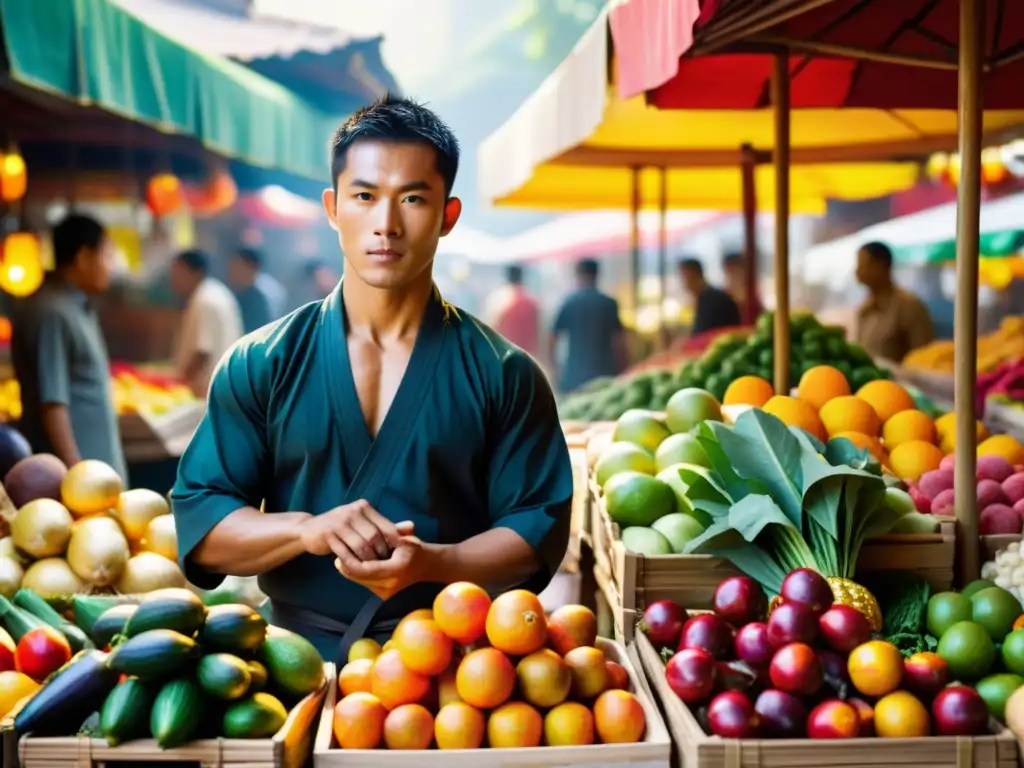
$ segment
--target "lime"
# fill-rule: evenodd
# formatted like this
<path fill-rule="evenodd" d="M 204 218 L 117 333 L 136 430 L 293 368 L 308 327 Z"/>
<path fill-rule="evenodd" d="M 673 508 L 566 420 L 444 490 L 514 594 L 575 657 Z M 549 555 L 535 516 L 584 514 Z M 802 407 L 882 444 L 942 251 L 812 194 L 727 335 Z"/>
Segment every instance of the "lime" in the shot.
<path fill-rule="evenodd" d="M 696 388 L 687 388 L 675 393 L 669 401 L 666 407 L 667 424 L 670 430 L 675 433 L 682 433 L 690 431 L 693 427 L 705 420 L 722 421 L 720 403 L 710 392 Z M 715 382 L 723 387 L 729 382 Z"/>
<path fill-rule="evenodd" d="M 928 601 L 926 624 L 929 634 L 937 638 L 941 638 L 950 626 L 958 622 L 972 620 L 972 606 L 969 599 L 956 592 L 944 592 L 933 595 Z"/>
<path fill-rule="evenodd" d="M 976 682 L 975 689 L 985 702 L 991 715 L 1001 721 L 1003 720 L 1006 701 L 1014 692 L 1024 684 L 1024 678 L 1019 675 L 1002 673 L 988 676 Z"/>
<path fill-rule="evenodd" d="M 1019 629 L 1011 632 L 1006 636 L 1002 644 L 1001 653 L 1003 663 L 1007 670 L 1016 674 L 1024 675 L 1024 629 Z"/>
<path fill-rule="evenodd" d="M 995 656 L 995 646 L 987 630 L 980 624 L 970 621 L 959 621 L 946 629 L 939 642 L 937 653 L 946 662 L 952 679 L 974 680 L 982 677 L 991 669 Z"/>
<path fill-rule="evenodd" d="M 626 442 L 636 444 L 650 453 L 654 453 L 662 441 L 671 434 L 663 422 L 656 418 L 652 412 L 639 409 L 632 409 L 625 412 L 618 420 L 614 429 L 612 440 L 616 442 Z"/>
<path fill-rule="evenodd" d="M 971 582 L 964 587 L 960 592 L 965 597 L 970 598 L 979 591 L 996 586 L 994 582 L 986 579 L 979 579 Z"/>
<path fill-rule="evenodd" d="M 709 467 L 709 462 L 706 452 L 695 435 L 687 433 L 671 434 L 659 445 L 655 454 L 655 459 L 659 472 L 673 465 L 680 463 L 694 464 L 700 466 Z"/>
<path fill-rule="evenodd" d="M 1018 599 L 1011 592 L 999 587 L 989 587 L 976 592 L 970 599 L 972 606 L 972 620 L 984 626 L 994 641 L 1000 642 L 1011 631 L 1014 621 L 1022 614 L 1022 608 Z"/>
<path fill-rule="evenodd" d="M 611 520 L 623 527 L 634 526 L 649 526 L 660 518 L 677 511 L 677 504 L 674 490 L 666 483 L 654 477 L 638 472 L 623 472 L 612 477 L 604 487 L 605 499 L 608 514 Z"/>
<path fill-rule="evenodd" d="M 625 471 L 639 472 L 653 476 L 656 472 L 656 464 L 652 454 L 632 443 L 624 442 L 613 442 L 602 452 L 594 468 L 596 482 L 603 487 L 611 477 Z"/>

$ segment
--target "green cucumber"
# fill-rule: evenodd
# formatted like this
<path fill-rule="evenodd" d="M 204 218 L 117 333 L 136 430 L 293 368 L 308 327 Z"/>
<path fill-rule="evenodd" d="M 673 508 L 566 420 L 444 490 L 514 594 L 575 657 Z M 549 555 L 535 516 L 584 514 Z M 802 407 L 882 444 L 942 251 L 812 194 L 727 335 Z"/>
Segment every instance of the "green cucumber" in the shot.
<path fill-rule="evenodd" d="M 46 622 L 33 614 L 18 607 L 2 596 L 0 596 L 0 622 L 16 643 L 26 634 L 33 629 L 50 626 Z"/>
<path fill-rule="evenodd" d="M 315 646 L 303 637 L 282 628 L 273 627 L 258 650 L 258 658 L 267 667 L 272 690 L 283 695 L 288 699 L 300 699 L 320 688 L 324 680 L 323 660 Z"/>
<path fill-rule="evenodd" d="M 144 597 L 124 628 L 124 635 L 131 637 L 155 629 L 166 629 L 175 631 L 190 637 L 203 625 L 206 615 L 206 607 L 197 595 L 185 588 L 165 588 L 149 593 Z"/>
<path fill-rule="evenodd" d="M 287 718 L 287 712 L 280 700 L 267 693 L 256 693 L 231 705 L 224 714 L 223 725 L 224 735 L 228 738 L 253 739 L 272 738 L 283 726 Z"/>
<path fill-rule="evenodd" d="M 178 678 L 166 683 L 156 695 L 150 714 L 150 731 L 160 747 L 166 749 L 179 746 L 193 739 L 199 730 L 206 706 L 201 689 L 195 680 L 188 678 Z"/>
<path fill-rule="evenodd" d="M 145 683 L 134 677 L 129 677 L 118 684 L 107 697 L 100 712 L 100 732 L 110 746 L 116 746 L 125 741 L 147 737 L 150 713 L 155 697 L 155 691 L 152 685 Z"/>
<path fill-rule="evenodd" d="M 30 732 L 38 736 L 72 736 L 91 713 L 99 709 L 118 681 L 118 674 L 107 667 L 107 654 L 93 650 L 80 653 L 53 676 L 47 680 L 42 688 L 23 706 L 14 719 L 15 730 L 21 735 Z"/>
<path fill-rule="evenodd" d="M 49 605 L 44 599 L 34 592 L 28 589 L 20 589 L 14 594 L 13 603 L 18 607 L 32 614 L 63 634 L 69 642 L 72 652 L 77 652 L 92 645 L 91 640 L 81 629 L 68 621 Z"/>
<path fill-rule="evenodd" d="M 249 693 L 255 693 L 265 690 L 268 682 L 268 672 L 266 667 L 258 661 L 250 660 L 248 666 L 250 673 L 250 680 Z"/>
<path fill-rule="evenodd" d="M 126 596 L 96 595 L 88 595 L 74 594 L 70 600 L 70 608 L 74 623 L 86 633 L 92 636 L 94 624 L 101 615 L 111 608 L 122 605 L 138 603 L 138 598 Z"/>
<path fill-rule="evenodd" d="M 257 612 L 248 606 L 237 604 L 216 605 L 209 608 L 200 636 L 200 641 L 205 648 L 232 653 L 250 651 L 260 646 L 266 637 L 267 621 Z"/>
<path fill-rule="evenodd" d="M 99 648 L 106 648 L 116 635 L 123 634 L 126 622 L 137 609 L 138 605 L 122 604 L 110 608 L 103 613 L 94 621 L 91 632 L 94 643 Z"/>
<path fill-rule="evenodd" d="M 196 678 L 203 691 L 217 699 L 232 700 L 240 698 L 247 693 L 251 682 L 251 674 L 247 663 L 235 655 L 223 653 L 215 653 L 202 658 L 197 666 Z"/>
<path fill-rule="evenodd" d="M 164 629 L 155 629 L 139 634 L 120 643 L 113 649 L 107 662 L 109 667 L 123 674 L 135 676 L 146 682 L 168 678 L 181 673 L 192 666 L 198 654 L 199 647 L 193 639 L 172 630 Z"/>

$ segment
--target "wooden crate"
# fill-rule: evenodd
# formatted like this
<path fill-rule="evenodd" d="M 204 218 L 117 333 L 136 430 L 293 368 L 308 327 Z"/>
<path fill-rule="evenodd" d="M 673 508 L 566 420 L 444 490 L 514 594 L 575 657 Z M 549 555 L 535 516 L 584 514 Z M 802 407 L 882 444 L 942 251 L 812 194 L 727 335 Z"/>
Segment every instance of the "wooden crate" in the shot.
<path fill-rule="evenodd" d="M 1021 542 L 1024 537 L 1020 534 L 995 534 L 980 536 L 981 558 L 982 564 L 989 561 L 994 560 L 997 553 L 1007 548 L 1012 543 L 1017 542 Z"/>
<path fill-rule="evenodd" d="M 553 747 L 443 751 L 434 750 L 391 752 L 384 750 L 342 750 L 335 746 L 332 723 L 337 686 L 330 684 L 316 736 L 313 761 L 314 768 L 406 768 L 414 765 L 420 768 L 512 768 L 578 766 L 592 768 L 599 766 L 613 766 L 620 768 L 626 764 L 636 768 L 669 768 L 671 741 L 650 689 L 640 670 L 639 659 L 619 644 L 600 639 L 597 644 L 609 658 L 623 665 L 630 677 L 631 689 L 644 707 L 647 723 L 645 741 L 633 744 L 606 744 L 583 747 Z"/>
<path fill-rule="evenodd" d="M 302 768 L 312 752 L 314 730 L 328 691 L 334 687 L 333 666 L 325 664 L 326 680 L 318 691 L 308 696 L 293 708 L 281 730 L 272 739 L 203 739 L 172 749 L 162 750 L 153 739 L 134 740 L 111 748 L 104 739 L 84 737 L 21 737 L 17 751 L 21 768 L 87 768 L 125 762 L 184 763 L 198 763 L 205 768 Z M 18 768 L 8 765 L 6 750 L 4 768 Z"/>
<path fill-rule="evenodd" d="M 687 608 L 710 608 L 715 588 L 722 580 L 740 573 L 727 560 L 707 555 L 667 555 L 647 557 L 627 550 L 621 541 L 621 530 L 608 516 L 600 488 L 591 480 L 591 533 L 596 565 L 610 575 L 625 608 L 641 613 L 648 603 L 663 599 L 673 600 Z M 954 582 L 955 524 L 951 518 L 940 518 L 940 532 L 933 534 L 891 534 L 870 540 L 861 549 L 858 566 L 864 572 L 900 569 L 911 570 L 928 579 L 935 591 L 948 590 Z"/>
<path fill-rule="evenodd" d="M 876 768 L 1016 768 L 1018 758 L 1017 741 L 1008 730 L 991 721 L 992 734 L 978 737 L 937 737 L 898 739 L 869 738 L 825 741 L 805 739 L 749 740 L 728 739 L 706 734 L 691 711 L 668 687 L 664 674 L 664 663 L 651 643 L 640 633 L 635 644 L 642 668 L 663 713 L 673 741 L 674 756 L 680 768 L 858 768 L 864 766 Z"/>
<path fill-rule="evenodd" d="M 612 619 L 612 625 L 615 641 L 627 645 L 633 641 L 637 619 L 637 611 L 622 607 L 622 601 L 612 577 L 597 565 L 594 570 L 595 580 Z"/>

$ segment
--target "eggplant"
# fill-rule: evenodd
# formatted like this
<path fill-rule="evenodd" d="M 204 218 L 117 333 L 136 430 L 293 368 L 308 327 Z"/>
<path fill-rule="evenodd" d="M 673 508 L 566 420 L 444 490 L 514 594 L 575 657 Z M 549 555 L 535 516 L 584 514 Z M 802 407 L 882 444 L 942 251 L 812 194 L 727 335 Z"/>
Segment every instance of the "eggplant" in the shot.
<path fill-rule="evenodd" d="M 107 653 L 93 650 L 81 652 L 51 678 L 44 685 L 17 714 L 14 721 L 15 730 L 20 734 L 31 733 L 36 736 L 73 736 L 81 724 L 94 712 L 101 708 L 106 698 L 116 685 L 119 678 L 119 672 L 107 668 Z"/>

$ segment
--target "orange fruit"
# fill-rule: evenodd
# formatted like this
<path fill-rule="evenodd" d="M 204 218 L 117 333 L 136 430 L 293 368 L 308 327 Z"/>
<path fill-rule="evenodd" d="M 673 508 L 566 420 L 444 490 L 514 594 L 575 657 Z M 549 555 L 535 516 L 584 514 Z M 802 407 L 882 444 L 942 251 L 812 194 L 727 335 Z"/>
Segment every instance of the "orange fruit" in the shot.
<path fill-rule="evenodd" d="M 410 670 L 423 675 L 432 676 L 438 675 L 445 670 L 451 661 L 454 646 L 451 638 L 443 632 L 441 628 L 435 621 L 427 619 L 406 619 L 396 628 L 392 639 L 404 666 Z"/>
<path fill-rule="evenodd" d="M 878 439 L 862 433 L 853 431 L 844 431 L 831 436 L 833 438 L 844 438 L 849 440 L 855 446 L 859 449 L 868 450 L 881 464 L 887 464 L 888 457 L 884 449 Z"/>
<path fill-rule="evenodd" d="M 547 639 L 547 624 L 543 607 L 536 595 L 525 590 L 513 590 L 497 597 L 492 603 L 486 619 L 486 635 L 492 647 L 510 655 L 525 656 L 541 648 Z"/>
<path fill-rule="evenodd" d="M 1000 434 L 989 437 L 977 446 L 977 456 L 990 455 L 1001 456 L 1013 465 L 1024 464 L 1024 447 L 1014 436 L 1007 434 Z"/>
<path fill-rule="evenodd" d="M 405 621 L 423 619 L 433 620 L 433 613 L 431 609 L 417 609 L 404 616 L 396 627 L 396 632 L 399 625 L 400 627 Z"/>
<path fill-rule="evenodd" d="M 928 711 L 922 703 L 910 693 L 900 690 L 882 697 L 875 705 L 873 718 L 876 735 L 883 738 L 920 738 L 931 735 L 931 725 Z"/>
<path fill-rule="evenodd" d="M 933 421 L 928 415 L 918 410 L 911 409 L 897 413 L 883 424 L 882 437 L 887 450 L 891 450 L 900 444 L 914 440 L 919 440 L 935 444 L 940 440 Z"/>
<path fill-rule="evenodd" d="M 1016 630 L 1024 628 L 1024 614 L 1020 615 L 1014 622 L 1012 626 L 1012 630 Z"/>
<path fill-rule="evenodd" d="M 580 605 L 568 605 L 556 609 L 547 619 L 549 644 L 557 653 L 563 656 L 574 648 L 582 646 L 592 646 L 596 643 L 597 631 L 597 620 L 595 614 L 587 607 Z"/>
<path fill-rule="evenodd" d="M 628 674 L 623 666 L 614 661 L 608 660 L 605 663 L 607 675 L 606 689 L 615 689 L 628 690 L 630 686 L 630 682 Z"/>
<path fill-rule="evenodd" d="M 595 727 L 600 741 L 604 743 L 636 743 L 642 739 L 646 726 L 645 714 L 642 706 L 636 697 L 630 692 L 618 690 L 609 690 L 601 694 L 594 704 L 593 711 Z"/>
<path fill-rule="evenodd" d="M 813 407 L 799 399 L 787 396 L 776 395 L 765 404 L 763 410 L 781 420 L 784 424 L 801 428 L 824 442 L 828 436 L 822 423 Z"/>
<path fill-rule="evenodd" d="M 954 440 L 956 431 L 956 416 L 955 412 L 950 412 L 941 416 L 935 420 L 935 426 L 940 438 Z M 976 441 L 980 443 L 989 437 L 987 429 L 981 421 L 976 421 L 975 425 Z"/>
<path fill-rule="evenodd" d="M 407 704 L 398 707 L 391 711 L 386 717 L 383 724 L 383 736 L 386 747 L 391 750 L 421 750 L 429 748 L 434 739 L 434 719 L 426 708 L 418 704 Z"/>
<path fill-rule="evenodd" d="M 606 688 L 608 679 L 605 654 L 601 650 L 591 647 L 578 647 L 565 655 L 564 660 L 571 673 L 573 684 L 573 690 L 576 697 L 583 699 L 590 699 L 596 697 Z"/>
<path fill-rule="evenodd" d="M 855 396 L 840 396 L 832 399 L 825 404 L 819 413 L 820 418 L 826 431 L 830 436 L 843 432 L 851 431 L 858 432 L 873 437 L 877 437 L 881 430 L 881 422 L 873 407 L 867 402 Z"/>
<path fill-rule="evenodd" d="M 341 749 L 374 749 L 382 742 L 384 722 L 388 712 L 380 700 L 371 694 L 363 692 L 357 692 L 343 698 L 335 705 L 333 715 L 333 733 Z"/>
<path fill-rule="evenodd" d="M 532 705 L 545 709 L 558 705 L 568 697 L 572 684 L 572 677 L 568 667 L 557 653 L 545 648 L 523 658 L 516 667 L 518 689 L 522 698 Z"/>
<path fill-rule="evenodd" d="M 835 398 L 851 395 L 851 391 L 849 383 L 841 371 L 831 366 L 825 365 L 819 365 L 808 369 L 800 379 L 797 389 L 797 398 L 809 404 L 815 411 L 819 411 L 829 401 Z"/>
<path fill-rule="evenodd" d="M 456 674 L 458 665 L 453 663 L 449 668 L 445 670 L 437 680 L 438 707 L 442 708 L 448 704 L 463 701 L 459 695 L 456 682 Z"/>
<path fill-rule="evenodd" d="M 381 645 L 371 638 L 362 638 L 353 643 L 348 652 L 347 662 L 351 662 L 359 659 L 366 659 L 373 660 L 382 653 L 382 649 Z"/>
<path fill-rule="evenodd" d="M 904 667 L 903 657 L 898 648 L 889 642 L 878 640 L 872 640 L 857 646 L 848 657 L 848 672 L 852 683 L 859 692 L 870 697 L 880 697 L 895 691 L 901 683 Z"/>
<path fill-rule="evenodd" d="M 14 670 L 0 671 L 0 717 L 4 717 L 13 710 L 22 699 L 33 695 L 39 690 L 41 686 L 25 674 Z"/>
<path fill-rule="evenodd" d="M 433 604 L 433 613 L 434 619 L 443 631 L 458 644 L 473 644 L 484 635 L 486 630 L 486 621 L 491 602 L 490 597 L 486 591 L 477 585 L 467 582 L 456 582 L 445 587 L 438 595 Z"/>
<path fill-rule="evenodd" d="M 486 729 L 486 722 L 483 714 L 478 710 L 462 702 L 455 702 L 442 707 L 434 721 L 434 735 L 438 750 L 463 749 L 477 749 L 482 745 Z"/>
<path fill-rule="evenodd" d="M 901 411 L 915 409 L 916 405 L 911 395 L 900 385 L 892 381 L 880 379 L 864 384 L 855 395 L 872 406 L 881 422 L 885 422 Z"/>
<path fill-rule="evenodd" d="M 893 473 L 899 478 L 904 480 L 917 481 L 924 473 L 938 468 L 944 455 L 940 448 L 930 443 L 919 440 L 913 440 L 900 444 L 889 453 L 889 465 Z"/>
<path fill-rule="evenodd" d="M 493 748 L 519 748 L 540 746 L 543 735 L 543 719 L 537 710 L 524 702 L 508 702 L 492 712 L 487 722 L 487 734 L 489 746 Z"/>
<path fill-rule="evenodd" d="M 430 681 L 428 677 L 410 670 L 403 664 L 398 650 L 393 648 L 383 653 L 375 660 L 371 672 L 371 692 L 390 711 L 404 704 L 418 703 L 430 690 Z"/>
<path fill-rule="evenodd" d="M 347 696 L 353 693 L 360 692 L 368 693 L 372 692 L 371 685 L 371 676 L 373 661 L 366 658 L 362 658 L 351 661 L 342 668 L 338 675 L 339 690 L 342 696 Z"/>
<path fill-rule="evenodd" d="M 506 655 L 494 648 L 484 648 L 469 653 L 459 665 L 456 675 L 456 687 L 458 694 L 464 702 L 480 709 L 493 709 L 508 700 L 512 694 L 516 683 L 516 670 Z"/>
<path fill-rule="evenodd" d="M 548 712 L 544 719 L 543 727 L 544 735 L 544 743 L 548 746 L 584 746 L 593 744 L 595 737 L 594 718 L 592 712 L 585 706 L 576 702 L 566 702 L 555 707 Z"/>
<path fill-rule="evenodd" d="M 776 394 L 771 383 L 757 376 L 748 375 L 739 377 L 731 382 L 724 393 L 723 405 L 748 405 L 756 407 L 761 407 Z"/>

